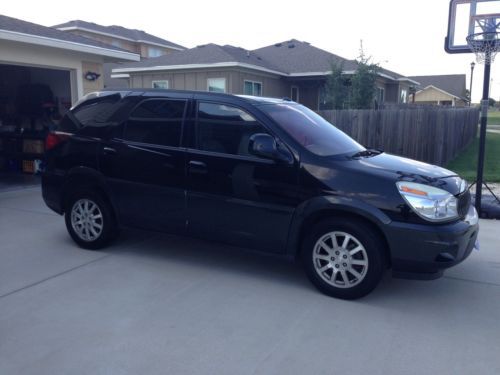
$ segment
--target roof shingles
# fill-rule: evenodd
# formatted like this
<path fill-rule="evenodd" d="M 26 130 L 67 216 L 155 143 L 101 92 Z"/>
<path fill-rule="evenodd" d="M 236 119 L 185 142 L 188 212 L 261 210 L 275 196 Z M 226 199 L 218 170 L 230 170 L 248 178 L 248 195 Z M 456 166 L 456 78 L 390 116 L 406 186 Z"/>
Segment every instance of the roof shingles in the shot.
<path fill-rule="evenodd" d="M 457 74 L 453 75 L 441 75 L 419 76 L 408 77 L 420 83 L 419 89 L 423 89 L 431 85 L 450 94 L 459 98 L 464 98 L 466 91 L 466 74 Z"/>
<path fill-rule="evenodd" d="M 3 15 L 0 15 L 0 30 L 2 30 L 24 34 L 59 40 L 69 42 L 82 44 L 124 52 L 129 52 L 123 49 L 80 36 L 60 31 L 52 28 L 21 20 Z"/>
<path fill-rule="evenodd" d="M 59 29 L 70 28 L 78 28 L 90 30 L 100 33 L 108 34 L 138 42 L 140 41 L 163 45 L 169 47 L 181 50 L 186 49 L 183 46 L 158 37 L 145 32 L 145 31 L 134 29 L 129 29 L 118 25 L 105 26 L 80 20 L 74 20 L 53 26 L 53 28 Z"/>
<path fill-rule="evenodd" d="M 209 44 L 143 61 L 139 63 L 131 63 L 122 65 L 121 69 L 125 69 L 163 67 L 182 65 L 228 63 L 244 63 L 274 71 L 285 76 L 291 75 L 298 76 L 302 74 L 310 74 L 324 75 L 331 71 L 333 63 L 342 64 L 344 71 L 357 71 L 357 64 L 355 60 L 349 60 L 313 46 L 308 43 L 294 39 L 250 51 L 229 45 L 221 46 L 214 44 Z M 404 78 L 404 76 L 382 68 L 381 72 L 394 79 Z"/>

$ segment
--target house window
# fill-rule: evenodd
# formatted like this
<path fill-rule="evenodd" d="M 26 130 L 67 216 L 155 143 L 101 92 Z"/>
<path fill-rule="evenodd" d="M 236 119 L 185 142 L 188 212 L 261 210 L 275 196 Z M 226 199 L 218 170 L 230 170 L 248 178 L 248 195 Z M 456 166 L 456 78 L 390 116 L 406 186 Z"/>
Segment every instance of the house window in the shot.
<path fill-rule="evenodd" d="M 406 89 L 402 89 L 400 95 L 400 102 L 403 103 L 407 103 L 407 91 Z"/>
<path fill-rule="evenodd" d="M 299 101 L 299 88 L 296 86 L 292 86 L 291 89 L 291 100 L 297 102 Z"/>
<path fill-rule="evenodd" d="M 153 47 L 148 47 L 148 49 L 147 56 L 150 58 L 162 56 L 164 53 L 162 49 L 161 48 Z"/>
<path fill-rule="evenodd" d="M 258 96 L 262 96 L 262 83 L 260 82 L 251 81 L 245 80 L 244 83 L 244 94 L 247 95 Z"/>
<path fill-rule="evenodd" d="M 120 48 L 122 47 L 122 45 L 121 41 L 117 40 L 112 40 L 111 43 L 112 46 Z"/>
<path fill-rule="evenodd" d="M 224 78 L 210 78 L 208 79 L 207 80 L 207 90 L 210 92 L 216 92 L 225 93 L 226 91 L 226 79 Z"/>
<path fill-rule="evenodd" d="M 380 104 L 384 103 L 385 99 L 385 89 L 380 87 L 377 87 L 377 94 L 376 99 L 378 103 L 379 104 Z"/>
<path fill-rule="evenodd" d="M 152 81 L 152 88 L 155 89 L 168 89 L 169 87 L 169 81 L 167 80 L 156 80 Z"/>

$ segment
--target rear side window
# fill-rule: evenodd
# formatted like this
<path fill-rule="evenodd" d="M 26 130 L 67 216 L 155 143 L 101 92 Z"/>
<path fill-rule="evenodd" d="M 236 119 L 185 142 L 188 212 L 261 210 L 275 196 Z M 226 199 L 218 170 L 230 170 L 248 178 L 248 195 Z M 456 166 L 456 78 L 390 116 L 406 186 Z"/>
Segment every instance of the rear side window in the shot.
<path fill-rule="evenodd" d="M 236 107 L 224 104 L 208 103 L 200 102 L 198 108 L 198 117 L 196 131 L 196 142 L 197 148 L 202 150 L 237 155 L 250 155 L 248 149 L 250 138 L 253 134 L 260 133 L 267 133 L 264 127 L 250 114 Z"/>
<path fill-rule="evenodd" d="M 125 129 L 125 139 L 131 141 L 157 145 L 179 147 L 183 120 L 186 107 L 187 101 L 183 100 L 161 99 L 149 99 L 141 103 L 132 113 Z"/>

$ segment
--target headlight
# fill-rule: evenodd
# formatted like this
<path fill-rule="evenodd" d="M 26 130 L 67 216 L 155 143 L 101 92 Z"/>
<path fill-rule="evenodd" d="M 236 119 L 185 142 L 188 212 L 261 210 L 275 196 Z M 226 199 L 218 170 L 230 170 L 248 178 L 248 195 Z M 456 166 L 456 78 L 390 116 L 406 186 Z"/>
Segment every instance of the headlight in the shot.
<path fill-rule="evenodd" d="M 399 191 L 402 196 L 415 213 L 424 219 L 430 221 L 435 222 L 450 221 L 459 217 L 457 210 L 457 199 L 450 193 L 444 190 L 427 185 L 410 182 L 401 181 L 396 183 Z"/>

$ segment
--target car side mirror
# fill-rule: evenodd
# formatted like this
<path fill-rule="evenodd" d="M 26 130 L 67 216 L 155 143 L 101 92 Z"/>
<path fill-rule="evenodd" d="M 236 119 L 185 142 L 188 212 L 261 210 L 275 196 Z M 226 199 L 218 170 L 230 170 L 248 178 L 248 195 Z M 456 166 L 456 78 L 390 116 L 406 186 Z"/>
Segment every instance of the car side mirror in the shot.
<path fill-rule="evenodd" d="M 290 151 L 286 147 L 279 145 L 275 138 L 268 134 L 262 133 L 253 134 L 250 138 L 249 147 L 249 152 L 253 155 L 268 159 L 287 163 L 289 164 L 293 163 L 293 157 Z"/>

